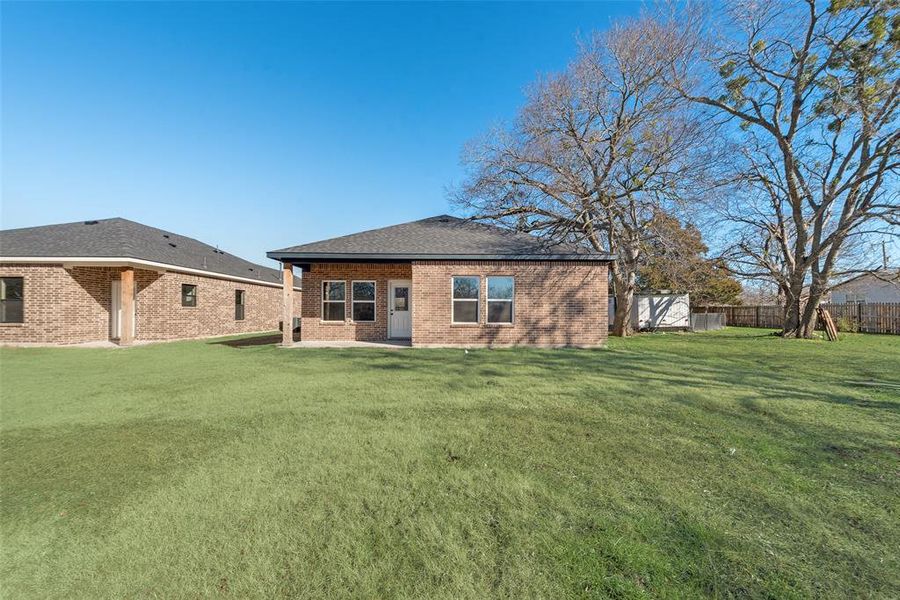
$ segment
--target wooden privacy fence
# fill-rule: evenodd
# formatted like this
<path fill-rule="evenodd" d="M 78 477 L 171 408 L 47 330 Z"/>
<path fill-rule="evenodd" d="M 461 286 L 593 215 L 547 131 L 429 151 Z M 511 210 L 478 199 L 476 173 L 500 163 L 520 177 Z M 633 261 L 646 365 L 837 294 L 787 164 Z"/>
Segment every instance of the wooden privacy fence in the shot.
<path fill-rule="evenodd" d="M 855 331 L 866 333 L 900 334 L 900 303 L 849 303 L 845 304 L 821 304 L 829 312 L 840 331 Z M 692 313 L 724 313 L 727 326 L 773 328 L 781 328 L 783 324 L 783 307 L 779 305 L 737 305 L 733 306 L 702 306 L 692 307 Z M 821 328 L 821 323 L 817 323 L 817 328 Z"/>
<path fill-rule="evenodd" d="M 846 330 L 846 326 L 841 325 L 845 323 L 852 324 L 856 331 L 867 333 L 877 333 L 900 334 L 900 303 L 851 303 L 849 304 L 823 304 L 824 309 L 828 310 L 839 329 Z"/>

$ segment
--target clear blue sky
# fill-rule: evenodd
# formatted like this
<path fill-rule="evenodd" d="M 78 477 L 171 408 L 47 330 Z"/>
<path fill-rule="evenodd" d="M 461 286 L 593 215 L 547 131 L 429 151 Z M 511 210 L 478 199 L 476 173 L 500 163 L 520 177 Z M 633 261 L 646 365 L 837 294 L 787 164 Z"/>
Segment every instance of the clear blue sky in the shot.
<path fill-rule="evenodd" d="M 522 101 L 522 89 L 541 72 L 561 69 L 574 54 L 576 35 L 607 27 L 614 17 L 639 11 L 637 3 L 461 4 L 103 3 L 2 3 L 2 229 L 119 216 L 198 238 L 252 260 L 263 261 L 266 250 L 448 212 L 446 187 L 461 177 L 459 158 L 463 143 L 498 121 L 511 118 Z"/>
<path fill-rule="evenodd" d="M 267 250 L 447 212 L 446 187 L 461 177 L 459 158 L 462 144 L 498 121 L 511 118 L 522 101 L 522 89 L 540 73 L 562 69 L 575 52 L 576 35 L 607 27 L 615 17 L 639 11 L 639 3 L 354 4 L 218 3 L 2 3 L 2 15 L 2 229 L 118 215 L 197 238 L 261 263 Z"/>

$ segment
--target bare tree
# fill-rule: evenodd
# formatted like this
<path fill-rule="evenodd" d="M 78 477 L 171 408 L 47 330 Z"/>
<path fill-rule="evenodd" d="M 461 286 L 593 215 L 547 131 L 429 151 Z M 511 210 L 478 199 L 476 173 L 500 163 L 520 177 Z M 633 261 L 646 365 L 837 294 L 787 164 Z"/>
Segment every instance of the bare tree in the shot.
<path fill-rule="evenodd" d="M 728 256 L 735 271 L 747 278 L 775 282 L 785 302 L 784 336 L 811 337 L 816 321 L 816 309 L 827 290 L 847 276 L 879 265 L 879 254 L 867 250 L 885 236 L 897 236 L 900 219 L 900 129 L 897 122 L 900 103 L 900 72 L 898 66 L 900 23 L 896 0 L 834 0 L 830 2 L 763 0 L 731 3 L 724 23 L 719 23 L 693 51 L 685 53 L 672 71 L 674 86 L 696 104 L 732 120 L 731 136 L 741 148 L 734 158 L 739 185 L 725 207 L 726 216 L 736 227 Z"/>
<path fill-rule="evenodd" d="M 701 176 L 709 154 L 708 129 L 678 92 L 665 84 L 665 77 L 682 41 L 678 32 L 647 18 L 623 23 L 588 40 L 565 72 L 544 78 L 529 90 L 526 103 L 514 125 L 494 131 L 468 146 L 463 158 L 469 173 L 463 185 L 454 191 L 454 200 L 474 216 L 547 237 L 551 240 L 580 243 L 600 252 L 608 250 L 618 256 L 611 267 L 611 282 L 616 301 L 613 334 L 628 335 L 629 319 L 641 250 L 648 237 L 654 235 L 654 222 L 683 199 L 692 181 Z"/>

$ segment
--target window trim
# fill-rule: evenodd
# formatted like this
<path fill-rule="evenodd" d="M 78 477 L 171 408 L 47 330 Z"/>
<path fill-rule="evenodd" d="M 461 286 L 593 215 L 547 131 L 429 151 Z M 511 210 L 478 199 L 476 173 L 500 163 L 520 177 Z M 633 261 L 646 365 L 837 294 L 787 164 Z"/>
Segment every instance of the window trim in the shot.
<path fill-rule="evenodd" d="M 24 275 L 9 275 L 1 277 L 0 279 L 21 279 L 21 284 L 22 298 L 18 301 L 21 302 L 21 315 L 22 317 L 20 321 L 0 321 L 0 325 L 5 326 L 23 326 L 25 322 L 26 316 L 25 306 L 26 302 L 25 295 L 25 279 Z M 1 301 L 4 302 L 9 302 L 8 298 Z"/>
<path fill-rule="evenodd" d="M 234 298 L 235 302 L 235 321 L 244 321 L 246 317 L 246 290 L 238 288 L 235 288 L 235 294 Z M 240 318 L 238 318 L 238 309 L 240 306 Z M 237 301 L 240 299 L 240 302 Z"/>
<path fill-rule="evenodd" d="M 197 308 L 199 304 L 199 288 L 198 284 L 182 283 L 181 286 L 181 306 L 187 308 Z M 185 287 L 191 287 L 195 290 L 193 295 L 194 303 L 192 304 L 185 304 Z"/>
<path fill-rule="evenodd" d="M 485 292 L 486 298 L 486 324 L 504 326 L 511 326 L 515 324 L 515 306 L 516 284 L 514 275 L 494 275 L 490 276 L 486 276 L 486 288 Z M 512 299 L 492 299 L 490 296 L 490 278 L 508 278 L 512 280 Z M 510 302 L 510 321 L 490 321 L 490 302 Z"/>
<path fill-rule="evenodd" d="M 321 307 L 320 321 L 324 323 L 344 323 L 347 321 L 346 306 L 346 280 L 322 280 L 321 285 Z M 325 294 L 325 286 L 330 283 L 340 283 L 344 284 L 344 300 L 327 300 Z M 327 319 L 325 318 L 326 314 L 325 307 L 326 303 L 336 304 L 341 303 L 344 305 L 344 318 L 340 320 Z"/>
<path fill-rule="evenodd" d="M 451 325 L 472 326 L 477 326 L 481 325 L 481 296 L 482 276 L 473 274 L 467 275 L 452 275 L 450 278 L 451 321 Z M 458 299 L 454 297 L 454 280 L 457 278 L 476 278 L 478 281 L 477 292 L 477 298 L 473 299 L 469 298 L 462 298 Z M 476 302 L 476 321 L 467 321 L 459 322 L 455 321 L 454 306 L 456 302 Z"/>
<path fill-rule="evenodd" d="M 377 295 L 378 289 L 376 280 L 351 280 L 351 308 L 350 321 L 356 323 L 373 323 L 377 322 Z M 355 291 L 353 287 L 355 283 L 372 283 L 374 290 L 374 296 L 372 300 L 355 300 Z M 373 306 L 373 318 L 370 320 L 365 320 L 357 321 L 354 316 L 354 308 L 356 303 L 371 303 Z"/>

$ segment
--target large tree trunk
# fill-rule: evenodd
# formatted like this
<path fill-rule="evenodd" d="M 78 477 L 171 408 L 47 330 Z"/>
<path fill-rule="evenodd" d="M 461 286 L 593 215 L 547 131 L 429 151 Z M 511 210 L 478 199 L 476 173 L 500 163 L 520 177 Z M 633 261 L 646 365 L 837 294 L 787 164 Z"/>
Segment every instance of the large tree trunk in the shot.
<path fill-rule="evenodd" d="M 613 287 L 615 302 L 615 310 L 613 322 L 612 335 L 622 337 L 628 336 L 633 333 L 630 316 L 631 315 L 636 279 L 636 273 L 632 270 L 625 272 L 619 267 L 612 270 Z"/>
<path fill-rule="evenodd" d="M 781 335 L 788 338 L 798 337 L 801 315 L 800 298 L 789 295 L 786 299 L 786 303 L 784 309 L 784 318 Z"/>
<path fill-rule="evenodd" d="M 807 300 L 798 328 L 798 335 L 795 337 L 808 339 L 813 337 L 818 318 L 817 309 L 821 300 L 821 295 L 815 298 L 812 296 Z"/>
<path fill-rule="evenodd" d="M 617 291 L 615 294 L 615 309 L 612 335 L 622 337 L 628 336 L 633 333 L 630 316 L 633 302 L 633 291 L 624 290 L 621 292 Z"/>
<path fill-rule="evenodd" d="M 818 315 L 817 310 L 826 291 L 830 273 L 814 273 L 810 287 L 809 296 L 803 311 L 799 325 L 799 335 L 796 337 L 809 338 L 813 337 Z"/>
<path fill-rule="evenodd" d="M 788 338 L 802 337 L 800 331 L 803 312 L 802 299 L 804 273 L 793 274 L 790 280 L 789 285 L 785 287 L 785 294 L 784 317 L 781 335 Z"/>
<path fill-rule="evenodd" d="M 785 318 L 782 334 L 783 337 L 808 339 L 813 337 L 817 321 L 817 310 L 826 290 L 827 274 L 814 275 L 806 299 L 802 297 L 804 277 L 801 273 L 793 277 L 786 295 Z"/>

